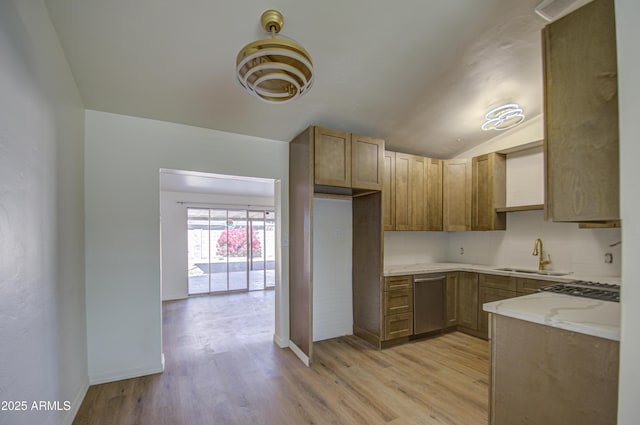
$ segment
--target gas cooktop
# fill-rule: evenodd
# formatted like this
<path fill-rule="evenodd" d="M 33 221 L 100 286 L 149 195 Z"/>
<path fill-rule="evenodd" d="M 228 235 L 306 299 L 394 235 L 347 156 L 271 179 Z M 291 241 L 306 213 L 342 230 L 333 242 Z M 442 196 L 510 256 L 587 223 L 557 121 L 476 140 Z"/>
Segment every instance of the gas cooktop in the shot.
<path fill-rule="evenodd" d="M 586 281 L 575 281 L 573 282 L 557 284 L 540 288 L 538 292 L 550 292 L 601 300 L 616 302 L 620 302 L 620 286 L 614 284 Z"/>

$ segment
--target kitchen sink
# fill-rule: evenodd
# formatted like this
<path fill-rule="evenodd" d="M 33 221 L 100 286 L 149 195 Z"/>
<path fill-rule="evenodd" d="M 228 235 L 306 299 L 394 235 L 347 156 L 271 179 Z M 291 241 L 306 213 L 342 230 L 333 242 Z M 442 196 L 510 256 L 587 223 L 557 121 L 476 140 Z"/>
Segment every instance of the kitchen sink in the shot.
<path fill-rule="evenodd" d="M 559 271 L 547 270 L 540 271 L 532 269 L 525 269 L 509 267 L 504 267 L 500 268 L 496 268 L 495 271 L 502 271 L 518 273 L 537 274 L 541 275 L 554 276 L 562 276 L 571 274 L 573 272 L 563 272 Z"/>

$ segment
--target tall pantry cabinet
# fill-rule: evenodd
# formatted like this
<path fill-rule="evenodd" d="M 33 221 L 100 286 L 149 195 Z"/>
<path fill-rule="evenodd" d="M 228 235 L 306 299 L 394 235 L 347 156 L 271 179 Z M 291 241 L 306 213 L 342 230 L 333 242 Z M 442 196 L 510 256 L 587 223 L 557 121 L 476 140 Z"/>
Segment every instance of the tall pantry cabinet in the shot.
<path fill-rule="evenodd" d="M 353 218 L 352 237 L 353 246 L 352 265 L 353 317 L 354 333 L 374 343 L 379 342 L 382 331 L 381 313 L 383 239 L 382 220 L 382 199 L 384 144 L 383 140 L 312 126 L 295 137 L 290 143 L 289 178 L 289 249 L 290 253 L 289 276 L 290 346 L 299 357 L 308 363 L 313 362 L 313 195 L 351 197 Z"/>

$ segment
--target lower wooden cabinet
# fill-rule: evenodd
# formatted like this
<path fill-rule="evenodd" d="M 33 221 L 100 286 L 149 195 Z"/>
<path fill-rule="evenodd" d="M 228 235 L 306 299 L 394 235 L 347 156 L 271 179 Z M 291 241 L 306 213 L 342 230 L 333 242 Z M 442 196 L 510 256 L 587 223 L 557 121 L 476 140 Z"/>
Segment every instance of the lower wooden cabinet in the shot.
<path fill-rule="evenodd" d="M 405 289 L 401 289 L 384 292 L 384 302 L 385 316 L 396 314 L 407 313 L 413 311 L 413 291 L 409 288 Z"/>
<path fill-rule="evenodd" d="M 458 277 L 458 325 L 471 330 L 477 330 L 478 320 L 478 274 L 470 272 L 459 272 Z"/>
<path fill-rule="evenodd" d="M 613 425 L 617 423 L 619 356 L 619 342 L 499 315 L 492 315 L 491 326 L 489 387 L 489 425 L 537 424 L 552 425 L 583 424 Z"/>
<path fill-rule="evenodd" d="M 390 276 L 384 278 L 384 291 L 389 291 L 401 289 L 413 289 L 413 275 L 403 275 L 401 276 Z"/>
<path fill-rule="evenodd" d="M 447 273 L 445 291 L 445 328 L 455 329 L 482 338 L 488 339 L 489 322 L 487 313 L 482 308 L 483 304 L 537 292 L 538 288 L 558 283 L 553 281 L 482 273 L 456 271 Z M 394 339 L 414 336 L 413 287 L 413 275 L 402 275 L 385 277 L 382 295 L 382 312 L 384 316 L 382 334 L 382 341 L 389 341 Z"/>
<path fill-rule="evenodd" d="M 512 276 L 484 274 L 479 274 L 479 289 L 478 296 L 479 300 L 478 319 L 478 336 L 488 339 L 488 313 L 483 310 L 482 305 L 486 303 L 516 297 L 516 291 L 517 285 L 516 278 Z"/>
<path fill-rule="evenodd" d="M 539 288 L 546 286 L 552 285 L 558 283 L 552 281 L 524 278 L 517 278 L 516 283 L 516 290 L 518 296 L 527 295 L 537 292 Z"/>
<path fill-rule="evenodd" d="M 489 313 L 485 312 L 482 308 L 482 304 L 506 299 L 516 297 L 516 292 L 508 290 L 481 286 L 479 289 L 479 303 L 480 307 L 478 313 L 478 330 L 481 337 L 488 338 L 488 331 L 489 327 L 488 318 Z"/>
<path fill-rule="evenodd" d="M 384 321 L 383 340 L 388 341 L 394 339 L 413 335 L 413 275 L 405 275 L 403 276 L 395 276 L 385 277 L 384 282 L 383 303 Z"/>
<path fill-rule="evenodd" d="M 384 340 L 386 341 L 402 337 L 405 337 L 413 335 L 413 312 L 405 313 L 385 316 L 385 325 Z"/>
<path fill-rule="evenodd" d="M 446 291 L 445 320 L 445 327 L 453 326 L 458 324 L 458 303 L 459 281 L 459 272 L 451 272 L 447 274 L 446 286 L 445 291 Z"/>

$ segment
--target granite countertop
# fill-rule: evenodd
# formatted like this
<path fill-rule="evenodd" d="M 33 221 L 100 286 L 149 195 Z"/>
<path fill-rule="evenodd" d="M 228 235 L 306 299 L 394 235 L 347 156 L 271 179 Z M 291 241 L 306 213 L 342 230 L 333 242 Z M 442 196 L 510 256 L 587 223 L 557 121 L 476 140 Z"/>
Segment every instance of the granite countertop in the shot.
<path fill-rule="evenodd" d="M 536 323 L 616 341 L 620 341 L 620 303 L 596 300 L 568 295 L 544 292 L 483 304 L 484 311 Z"/>
<path fill-rule="evenodd" d="M 488 312 L 599 337 L 619 341 L 620 337 L 620 303 L 596 300 L 561 294 L 543 292 L 484 304 L 482 308 Z M 395 265 L 384 265 L 384 276 L 392 276 L 444 272 L 463 271 L 519 277 L 557 282 L 568 282 L 576 280 L 584 280 L 615 284 L 621 284 L 620 277 L 616 276 L 601 276 L 576 272 L 561 276 L 497 270 L 501 266 L 492 266 L 461 263 L 431 263 L 427 264 Z"/>

